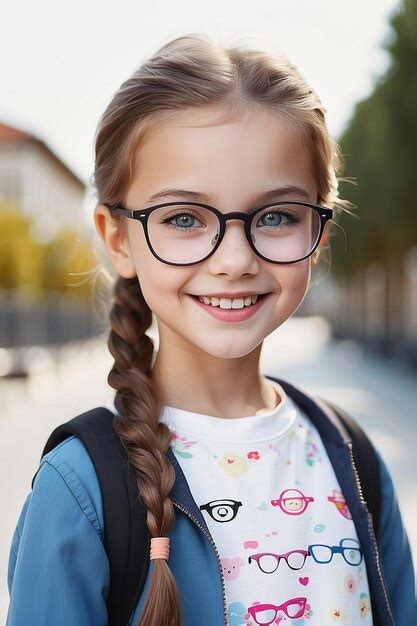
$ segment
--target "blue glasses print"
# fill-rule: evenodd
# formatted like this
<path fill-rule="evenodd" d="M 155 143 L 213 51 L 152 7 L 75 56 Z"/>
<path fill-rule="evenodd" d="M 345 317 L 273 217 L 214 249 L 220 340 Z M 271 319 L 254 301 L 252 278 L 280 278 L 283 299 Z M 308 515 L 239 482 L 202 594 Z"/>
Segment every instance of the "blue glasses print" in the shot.
<path fill-rule="evenodd" d="M 340 553 L 349 565 L 358 566 L 362 562 L 363 554 L 358 541 L 352 538 L 345 538 L 340 541 L 339 546 L 330 546 L 322 544 L 312 544 L 308 546 L 308 551 L 309 553 L 317 563 L 328 563 L 332 560 L 334 553 Z"/>

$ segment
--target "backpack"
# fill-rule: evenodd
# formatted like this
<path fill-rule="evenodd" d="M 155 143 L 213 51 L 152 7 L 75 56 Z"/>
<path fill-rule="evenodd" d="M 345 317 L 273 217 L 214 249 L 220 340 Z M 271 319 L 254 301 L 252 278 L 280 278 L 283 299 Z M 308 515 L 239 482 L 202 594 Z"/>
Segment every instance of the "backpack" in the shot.
<path fill-rule="evenodd" d="M 136 606 L 143 588 L 149 568 L 150 536 L 146 521 L 147 512 L 138 494 L 136 481 L 121 443 L 112 428 L 114 413 L 105 407 L 96 407 L 79 415 L 55 428 L 49 437 L 42 453 L 42 457 L 69 436 L 74 435 L 82 441 L 92 461 L 98 478 L 103 505 L 104 525 L 104 543 L 110 566 L 110 587 L 107 600 L 108 626 L 126 626 Z M 368 509 L 372 515 L 375 536 L 378 532 L 380 509 L 380 487 L 379 464 L 374 447 L 361 427 L 341 408 L 327 400 L 318 398 L 332 409 L 347 431 L 352 441 L 353 456 Z M 310 398 L 286 381 L 267 375 L 283 387 L 286 393 L 307 412 L 312 403 Z"/>

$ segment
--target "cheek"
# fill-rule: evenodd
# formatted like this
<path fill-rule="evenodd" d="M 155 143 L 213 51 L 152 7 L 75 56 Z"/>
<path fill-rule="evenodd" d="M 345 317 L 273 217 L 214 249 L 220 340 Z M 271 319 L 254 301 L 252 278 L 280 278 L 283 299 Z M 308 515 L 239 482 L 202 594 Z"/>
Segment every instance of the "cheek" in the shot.
<path fill-rule="evenodd" d="M 308 289 L 311 271 L 308 259 L 304 261 L 293 265 L 284 266 L 278 269 L 275 276 L 276 282 L 279 287 L 278 309 L 281 323 L 291 315 L 298 307 L 301 303 Z"/>
<path fill-rule="evenodd" d="M 178 268 L 161 263 L 154 257 L 148 253 L 141 256 L 135 263 L 136 271 L 144 298 L 148 305 L 157 316 L 164 317 L 164 312 L 169 310 L 170 316 L 177 306 L 181 306 L 182 300 L 185 296 L 187 282 L 190 278 L 190 272 L 185 268 Z"/>
<path fill-rule="evenodd" d="M 133 262 L 144 297 L 152 309 L 151 302 L 158 302 L 164 298 L 171 298 L 169 306 L 175 306 L 175 299 L 179 304 L 179 298 L 183 298 L 191 279 L 195 275 L 197 270 L 195 266 L 176 266 L 165 263 L 156 258 L 149 248 L 141 224 L 130 224 L 134 220 L 129 220 L 129 246 Z"/>
<path fill-rule="evenodd" d="M 183 287 L 183 281 L 179 276 L 176 280 L 174 276 L 170 277 L 165 271 L 160 269 L 151 271 L 150 267 L 148 272 L 144 267 L 139 272 L 139 280 L 144 298 L 150 307 L 157 315 L 165 309 L 174 311 L 176 306 L 181 306 L 181 298 L 186 296 L 179 295 Z"/>
<path fill-rule="evenodd" d="M 298 294 L 304 291 L 305 292 L 308 286 L 311 273 L 311 264 L 309 258 L 303 261 L 292 265 L 290 264 L 286 266 L 278 267 L 275 277 L 277 282 L 280 286 L 282 292 L 291 295 L 291 293 Z"/>

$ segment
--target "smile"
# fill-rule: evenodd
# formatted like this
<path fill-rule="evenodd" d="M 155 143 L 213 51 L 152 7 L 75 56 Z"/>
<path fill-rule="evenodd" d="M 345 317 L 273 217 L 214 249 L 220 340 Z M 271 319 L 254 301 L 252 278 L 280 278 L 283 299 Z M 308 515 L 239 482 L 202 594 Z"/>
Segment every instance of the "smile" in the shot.
<path fill-rule="evenodd" d="M 272 294 L 270 293 L 244 297 L 233 301 L 227 298 L 206 298 L 205 296 L 202 302 L 201 297 L 190 295 L 196 304 L 206 312 L 217 319 L 228 322 L 237 322 L 244 321 L 252 316 L 259 310 Z M 233 309 L 232 302 L 238 303 Z M 209 301 L 211 302 L 208 305 L 204 300 Z"/>
<path fill-rule="evenodd" d="M 223 309 L 241 309 L 245 307 L 255 304 L 259 296 L 257 293 L 253 295 L 249 295 L 245 297 L 236 298 L 232 299 L 224 297 L 214 297 L 198 296 L 200 301 L 213 306 L 218 306 Z"/>

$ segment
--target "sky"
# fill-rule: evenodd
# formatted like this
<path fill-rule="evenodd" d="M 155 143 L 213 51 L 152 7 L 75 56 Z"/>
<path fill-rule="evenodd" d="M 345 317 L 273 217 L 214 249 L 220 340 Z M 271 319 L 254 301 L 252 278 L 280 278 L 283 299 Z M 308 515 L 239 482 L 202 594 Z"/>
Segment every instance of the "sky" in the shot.
<path fill-rule="evenodd" d="M 94 134 L 100 116 L 122 82 L 157 49 L 173 38 L 190 33 L 202 33 L 225 45 L 244 45 L 284 54 L 297 66 L 300 72 L 317 93 L 327 110 L 327 121 L 331 134 L 336 140 L 348 122 L 356 103 L 370 93 L 378 77 L 387 70 L 389 59 L 382 45 L 392 37 L 388 20 L 399 4 L 392 0 L 352 0 L 348 3 L 337 0 L 242 0 L 178 1 L 154 0 L 148 3 L 123 0 L 41 0 L 34 2 L 16 0 L 3 8 L 3 25 L 0 46 L 0 121 L 23 129 L 39 137 L 87 184 L 94 165 Z M 86 196 L 86 219 L 91 221 L 92 190 Z"/>

